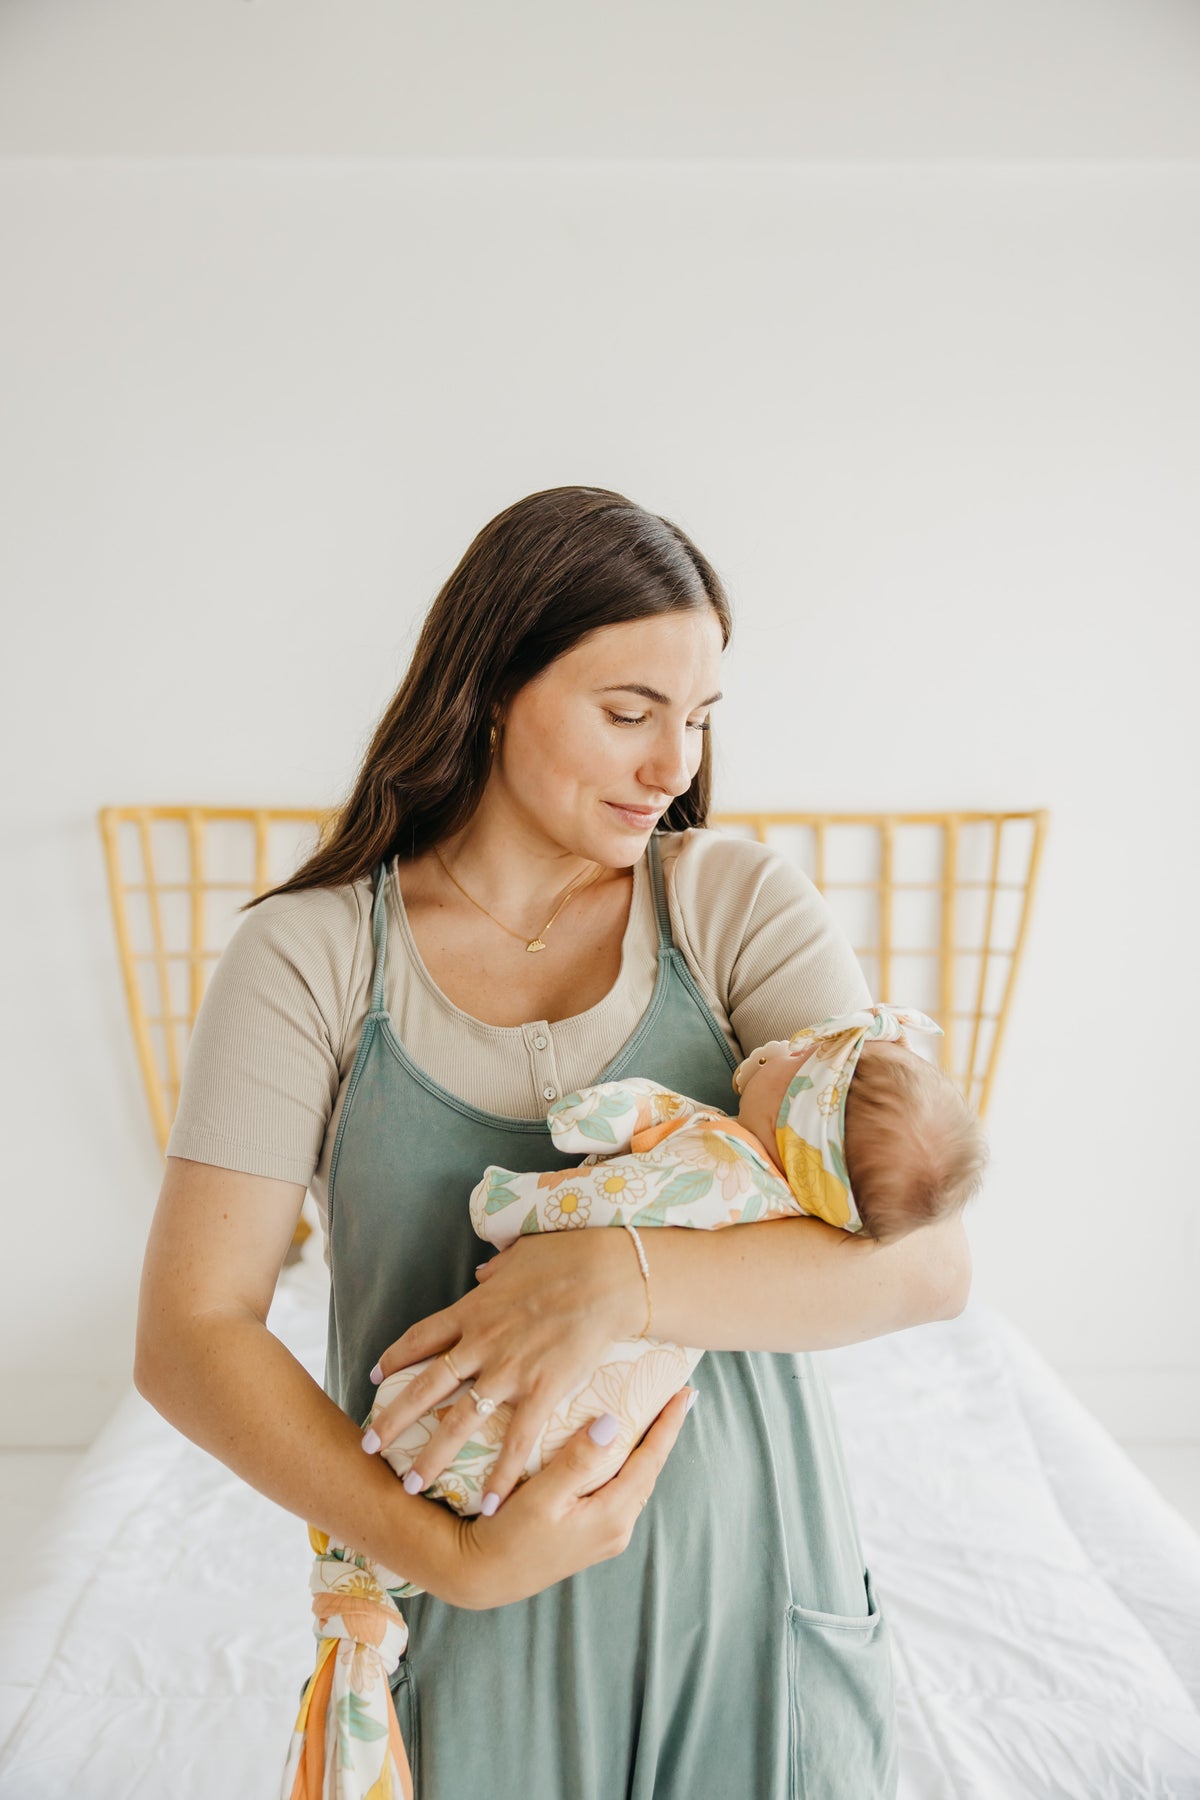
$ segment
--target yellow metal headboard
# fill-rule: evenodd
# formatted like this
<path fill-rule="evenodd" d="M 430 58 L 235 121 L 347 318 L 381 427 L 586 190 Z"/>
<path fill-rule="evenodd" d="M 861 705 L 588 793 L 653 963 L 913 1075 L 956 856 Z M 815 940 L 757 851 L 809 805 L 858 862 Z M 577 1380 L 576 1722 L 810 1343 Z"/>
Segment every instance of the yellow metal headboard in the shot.
<path fill-rule="evenodd" d="M 211 970 L 240 921 L 239 908 L 251 898 L 285 879 L 316 845 L 328 812 L 314 809 L 132 806 L 103 808 L 99 813 L 118 950 L 137 1054 L 157 1139 L 164 1152 L 176 1108 L 187 1044 Z"/>
<path fill-rule="evenodd" d="M 936 1043 L 940 1062 L 981 1117 L 987 1109 L 1028 926 L 1048 814 L 1039 810 L 1023 812 L 851 813 L 746 812 L 721 814 L 716 823 L 750 832 L 796 860 L 830 902 L 853 945 L 873 995 L 879 1000 L 910 1004 L 930 1013 L 944 1029 Z"/>
<path fill-rule="evenodd" d="M 909 1003 L 930 1012 L 942 1026 L 941 1060 L 980 1115 L 986 1110 L 1025 939 L 1047 815 L 1038 811 L 886 814 L 744 812 L 715 814 L 715 826 L 754 835 L 795 859 L 829 899 L 861 961 L 871 990 L 880 999 Z M 164 1150 L 176 1107 L 187 1043 L 210 971 L 239 921 L 238 909 L 246 900 L 283 880 L 314 847 L 329 813 L 317 809 L 182 807 L 105 807 L 99 817 L 105 848 L 115 929 L 138 1059 L 160 1149 Z"/>

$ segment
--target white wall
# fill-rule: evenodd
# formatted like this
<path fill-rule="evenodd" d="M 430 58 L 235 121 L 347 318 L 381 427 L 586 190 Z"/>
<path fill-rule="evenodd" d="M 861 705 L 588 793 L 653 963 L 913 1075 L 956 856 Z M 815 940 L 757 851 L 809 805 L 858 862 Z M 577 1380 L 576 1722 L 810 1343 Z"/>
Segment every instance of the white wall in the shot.
<path fill-rule="evenodd" d="M 571 480 L 613 486 L 682 523 L 723 572 L 740 620 L 719 727 L 721 803 L 838 806 L 1049 806 L 1053 814 L 1040 898 L 992 1106 L 993 1176 L 972 1223 L 977 1292 L 1001 1305 L 1088 1397 L 1101 1370 L 1122 1371 L 1122 1408 L 1179 1427 L 1200 1381 L 1191 1113 L 1197 1070 L 1190 1016 L 1198 839 L 1194 798 L 1200 419 L 1200 170 L 1195 166 L 746 165 L 80 161 L 0 164 L 0 354 L 6 391 L 0 484 L 12 513 L 0 549 L 6 656 L 0 726 L 9 1028 L 0 1047 L 8 1193 L 6 1294 L 0 1312 L 0 1442 L 85 1442 L 129 1377 L 136 1275 L 159 1172 L 123 1007 L 93 812 L 103 803 L 187 799 L 321 804 L 338 798 L 403 664 L 417 619 L 478 526 L 522 492 Z"/>

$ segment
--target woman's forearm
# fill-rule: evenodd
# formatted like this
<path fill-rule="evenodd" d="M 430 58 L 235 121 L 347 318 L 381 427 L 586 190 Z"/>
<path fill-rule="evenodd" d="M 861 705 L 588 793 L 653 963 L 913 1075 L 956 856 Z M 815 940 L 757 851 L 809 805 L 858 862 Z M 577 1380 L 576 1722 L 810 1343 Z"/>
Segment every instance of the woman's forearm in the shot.
<path fill-rule="evenodd" d="M 965 1303 L 970 1279 L 970 1256 L 960 1217 L 955 1217 L 883 1246 L 812 1219 L 771 1220 L 710 1231 L 665 1227 L 640 1232 L 649 1268 L 653 1337 L 698 1348 L 793 1352 L 830 1349 L 957 1314 Z M 644 1288 L 632 1286 L 627 1266 L 621 1326 L 632 1337 L 641 1330 L 645 1319 Z M 631 1246 L 625 1244 L 624 1255 L 638 1277 Z"/>
<path fill-rule="evenodd" d="M 451 1600 L 460 1526 L 447 1511 L 408 1494 L 384 1460 L 362 1453 L 359 1431 L 256 1315 L 232 1307 L 141 1332 L 135 1380 L 140 1392 L 181 1431 L 278 1504 L 438 1595 Z"/>

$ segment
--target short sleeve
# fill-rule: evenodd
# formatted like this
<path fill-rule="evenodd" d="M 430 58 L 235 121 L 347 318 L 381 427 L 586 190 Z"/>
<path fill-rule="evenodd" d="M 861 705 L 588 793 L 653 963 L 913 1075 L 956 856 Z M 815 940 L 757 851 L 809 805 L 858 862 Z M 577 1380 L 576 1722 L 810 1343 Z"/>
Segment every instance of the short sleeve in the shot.
<path fill-rule="evenodd" d="M 790 861 L 768 845 L 713 830 L 694 830 L 680 835 L 669 882 L 673 929 L 699 980 L 727 1016 L 738 1044 L 747 1053 L 759 1044 L 789 1037 L 798 1029 L 870 1002 L 870 993 L 855 954 L 831 908 L 809 878 Z"/>
<path fill-rule="evenodd" d="M 178 1107 L 167 1145 L 167 1154 L 308 1186 L 316 1168 L 340 1085 L 347 1018 L 357 983 L 366 977 L 371 933 L 359 884 L 270 897 L 244 916 L 212 974 L 197 1015 L 186 1058 Z"/>

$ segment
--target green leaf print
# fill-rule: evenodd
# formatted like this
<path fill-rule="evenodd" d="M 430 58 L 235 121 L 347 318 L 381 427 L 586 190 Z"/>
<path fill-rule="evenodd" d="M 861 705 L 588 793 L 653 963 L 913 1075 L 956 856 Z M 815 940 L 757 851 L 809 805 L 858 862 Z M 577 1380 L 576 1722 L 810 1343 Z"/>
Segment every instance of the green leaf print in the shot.
<path fill-rule="evenodd" d="M 713 1186 L 713 1174 L 707 1170 L 692 1170 L 675 1175 L 657 1197 L 657 1203 L 666 1208 L 690 1203 L 708 1193 Z"/>
<path fill-rule="evenodd" d="M 850 1184 L 845 1162 L 841 1149 L 837 1142 L 831 1136 L 828 1140 L 828 1153 L 838 1179 L 849 1189 Z"/>
<path fill-rule="evenodd" d="M 629 1109 L 627 1100 L 602 1093 L 586 1103 L 586 1110 L 572 1121 L 573 1129 L 594 1142 L 615 1145 L 618 1139 L 610 1121 L 619 1120 L 627 1116 Z"/>
<path fill-rule="evenodd" d="M 634 1215 L 633 1223 L 637 1226 L 660 1226 L 666 1224 L 666 1216 L 670 1208 L 688 1204 L 708 1193 L 714 1184 L 711 1171 L 693 1170 L 673 1176 L 655 1198 Z"/>
<path fill-rule="evenodd" d="M 748 1164 L 757 1173 L 761 1172 L 766 1160 L 763 1151 L 755 1149 L 736 1138 L 730 1137 L 725 1141 L 739 1158 Z"/>
<path fill-rule="evenodd" d="M 373 1742 L 388 1735 L 388 1727 L 370 1716 L 359 1696 L 353 1692 L 346 1695 L 338 1702 L 337 1713 L 340 1748 L 340 1761 L 343 1768 L 352 1767 L 353 1758 L 349 1740 L 354 1739 L 366 1742 Z"/>
<path fill-rule="evenodd" d="M 615 1144 L 618 1140 L 611 1125 L 600 1113 L 577 1120 L 574 1127 L 583 1137 L 598 1143 Z"/>
<path fill-rule="evenodd" d="M 522 1224 L 518 1235 L 529 1235 L 538 1233 L 540 1229 L 536 1205 L 528 1213 Z"/>
<path fill-rule="evenodd" d="M 485 1214 L 490 1215 L 518 1201 L 521 1197 L 506 1184 L 515 1178 L 514 1172 L 503 1171 L 490 1178 L 485 1206 Z"/>

